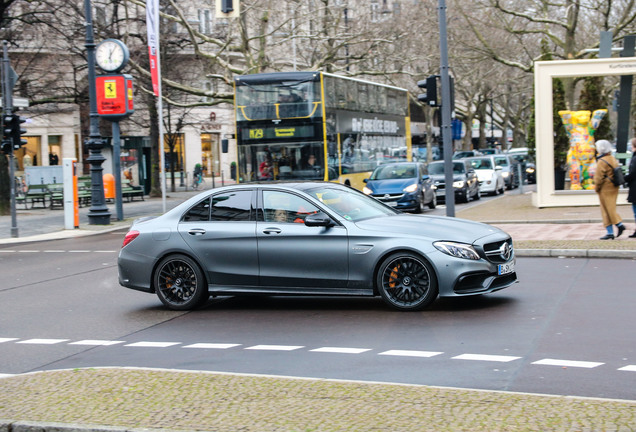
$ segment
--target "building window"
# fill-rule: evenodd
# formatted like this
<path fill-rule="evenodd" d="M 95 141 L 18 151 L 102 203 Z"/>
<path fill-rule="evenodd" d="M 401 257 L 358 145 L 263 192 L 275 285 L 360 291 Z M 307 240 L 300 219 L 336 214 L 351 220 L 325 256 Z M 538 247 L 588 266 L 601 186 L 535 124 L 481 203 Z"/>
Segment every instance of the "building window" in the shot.
<path fill-rule="evenodd" d="M 212 24 L 212 14 L 210 9 L 198 9 L 199 28 L 199 32 L 203 34 L 211 34 L 213 25 Z"/>
<path fill-rule="evenodd" d="M 370 21 L 373 22 L 379 22 L 380 18 L 380 6 L 377 2 L 373 2 L 370 6 L 371 6 L 371 16 Z"/>

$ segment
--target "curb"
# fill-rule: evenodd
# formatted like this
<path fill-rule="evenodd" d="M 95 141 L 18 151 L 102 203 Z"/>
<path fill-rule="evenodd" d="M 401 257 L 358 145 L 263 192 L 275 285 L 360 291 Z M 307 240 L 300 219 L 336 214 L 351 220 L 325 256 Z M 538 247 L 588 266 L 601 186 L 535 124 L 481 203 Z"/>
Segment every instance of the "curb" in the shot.
<path fill-rule="evenodd" d="M 49 422 L 51 423 L 23 421 L 16 421 L 0 419 L 0 432 L 150 432 L 154 431 L 173 432 L 191 432 L 189 431 L 183 431 L 161 428 L 162 429 L 148 428 L 132 428 L 87 424 L 61 423 Z"/>
<path fill-rule="evenodd" d="M 636 250 L 626 250 L 582 249 L 515 249 L 515 255 L 521 257 L 562 257 L 585 258 L 610 258 L 629 259 L 636 260 Z"/>

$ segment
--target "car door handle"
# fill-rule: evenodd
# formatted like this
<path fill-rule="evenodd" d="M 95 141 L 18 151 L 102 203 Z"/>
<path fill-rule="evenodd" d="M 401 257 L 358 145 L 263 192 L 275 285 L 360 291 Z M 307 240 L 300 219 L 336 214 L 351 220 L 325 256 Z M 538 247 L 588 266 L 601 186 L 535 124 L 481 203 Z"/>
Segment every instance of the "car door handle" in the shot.
<path fill-rule="evenodd" d="M 203 229 L 199 228 L 196 228 L 188 230 L 188 234 L 195 236 L 205 234 L 206 231 Z"/>
<path fill-rule="evenodd" d="M 278 228 L 271 227 L 269 228 L 265 228 L 263 231 L 264 234 L 279 234 L 283 231 L 282 230 Z"/>

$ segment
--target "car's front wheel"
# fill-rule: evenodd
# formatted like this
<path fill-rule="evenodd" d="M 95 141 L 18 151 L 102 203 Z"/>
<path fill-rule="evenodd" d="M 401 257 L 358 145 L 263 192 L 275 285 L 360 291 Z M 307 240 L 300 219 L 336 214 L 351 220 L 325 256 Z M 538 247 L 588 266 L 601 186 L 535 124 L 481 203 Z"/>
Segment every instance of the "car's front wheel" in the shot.
<path fill-rule="evenodd" d="M 430 209 L 435 209 L 437 205 L 437 197 L 435 192 L 433 195 L 433 197 L 431 201 L 430 201 L 428 205 Z"/>
<path fill-rule="evenodd" d="M 438 294 L 438 286 L 435 274 L 430 264 L 416 255 L 408 252 L 403 252 L 390 255 L 380 265 L 376 281 L 378 290 L 384 301 L 393 308 L 404 311 L 414 311 L 423 309 L 434 302 Z"/>
<path fill-rule="evenodd" d="M 157 294 L 162 303 L 171 310 L 190 310 L 200 305 L 209 298 L 207 284 L 202 272 L 196 262 L 184 255 L 172 255 L 163 259 L 156 268 L 153 277 L 154 286 Z"/>

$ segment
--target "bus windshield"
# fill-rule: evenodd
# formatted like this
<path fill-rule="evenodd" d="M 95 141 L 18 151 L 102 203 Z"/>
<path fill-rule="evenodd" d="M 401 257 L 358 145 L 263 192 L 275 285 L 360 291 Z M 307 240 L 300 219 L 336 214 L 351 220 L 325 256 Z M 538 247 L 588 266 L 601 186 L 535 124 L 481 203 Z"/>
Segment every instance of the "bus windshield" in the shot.
<path fill-rule="evenodd" d="M 318 83 L 306 80 L 283 80 L 285 81 L 273 82 L 237 83 L 236 96 L 237 120 L 265 120 L 319 116 L 321 113 L 319 109 L 321 100 Z"/>

